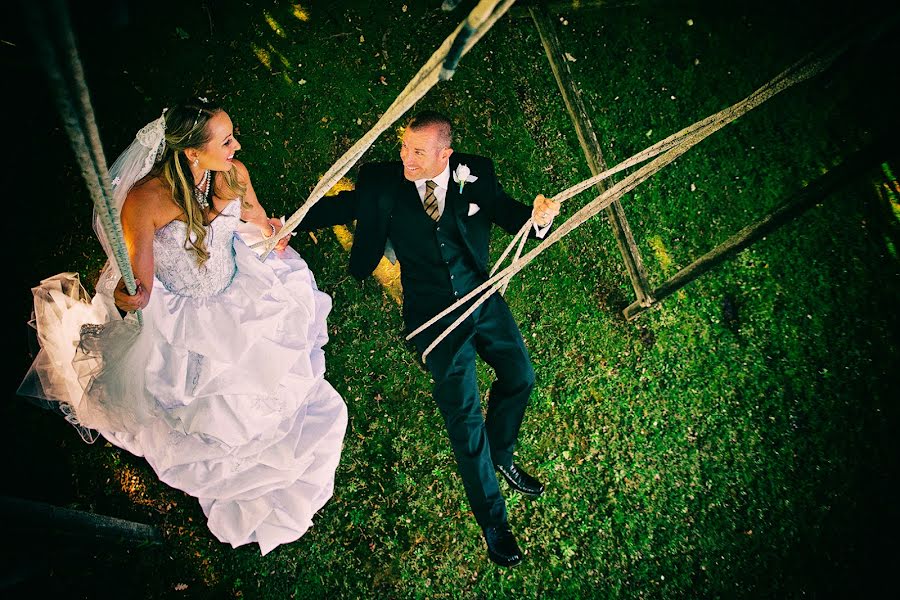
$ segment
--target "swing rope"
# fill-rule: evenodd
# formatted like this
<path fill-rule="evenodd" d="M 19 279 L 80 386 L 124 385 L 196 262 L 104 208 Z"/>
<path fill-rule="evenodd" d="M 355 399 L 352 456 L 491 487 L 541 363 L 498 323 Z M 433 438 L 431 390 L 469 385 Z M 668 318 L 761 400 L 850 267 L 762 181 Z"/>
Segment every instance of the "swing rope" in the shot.
<path fill-rule="evenodd" d="M 329 191 L 363 155 L 386 129 L 391 126 L 419 100 L 439 81 L 449 79 L 459 58 L 467 53 L 510 7 L 516 0 L 482 0 L 473 9 L 466 19 L 450 34 L 411 80 L 374 126 L 347 151 L 322 177 L 302 206 L 286 220 L 278 234 L 255 243 L 252 248 L 264 248 L 263 258 L 267 257 L 279 240 L 288 235 L 297 227 L 315 203 Z"/>
<path fill-rule="evenodd" d="M 56 96 L 58 109 L 94 205 L 94 209 L 109 240 L 117 266 L 122 274 L 129 294 L 135 294 L 136 285 L 118 213 L 112 200 L 112 187 L 81 62 L 79 58 L 66 6 L 61 0 L 52 0 L 46 10 L 53 15 L 49 18 L 37 7 L 43 3 L 22 3 L 26 8 L 29 26 L 36 42 L 39 57 L 49 77 L 51 87 L 57 91 Z M 142 313 L 137 311 L 138 322 L 142 324 Z M 53 47 L 53 39 L 59 40 L 59 47 Z M 52 26 L 56 35 L 49 35 Z"/>
<path fill-rule="evenodd" d="M 422 355 L 423 363 L 433 349 L 495 292 L 503 292 L 511 279 L 538 255 L 583 223 L 635 188 L 702 140 L 781 92 L 822 72 L 847 48 L 849 42 L 844 41 L 819 53 L 810 53 L 792 65 L 744 99 L 733 105 L 693 124 L 649 147 L 605 171 L 568 188 L 554 196 L 553 200 L 563 202 L 617 173 L 655 157 L 657 158 L 612 186 L 580 209 L 526 255 L 520 256 L 532 222 L 528 220 L 517 233 L 492 269 L 488 280 L 408 334 L 406 340 L 411 339 L 443 318 L 477 296 L 476 300 L 426 348 Z M 515 245 L 517 250 L 509 266 L 498 272 L 498 268 Z"/>

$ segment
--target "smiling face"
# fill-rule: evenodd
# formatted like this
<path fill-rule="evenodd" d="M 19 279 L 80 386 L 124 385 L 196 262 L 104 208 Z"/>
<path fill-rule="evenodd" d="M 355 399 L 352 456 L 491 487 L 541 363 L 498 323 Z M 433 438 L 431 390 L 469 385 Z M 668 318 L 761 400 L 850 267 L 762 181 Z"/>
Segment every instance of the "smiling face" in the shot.
<path fill-rule="evenodd" d="M 194 150 L 195 158 L 199 161 L 198 168 L 202 170 L 208 169 L 214 171 L 229 171 L 233 166 L 234 153 L 242 147 L 234 136 L 232 121 L 225 111 L 219 111 L 209 119 L 206 126 L 209 136 L 209 140 L 203 147 Z"/>
<path fill-rule="evenodd" d="M 428 125 L 414 130 L 410 126 L 405 129 L 401 142 L 400 157 L 404 167 L 404 176 L 407 180 L 414 181 L 420 179 L 432 179 L 438 176 L 446 167 L 450 156 L 453 152 L 452 148 L 448 147 L 440 127 L 435 125 Z"/>

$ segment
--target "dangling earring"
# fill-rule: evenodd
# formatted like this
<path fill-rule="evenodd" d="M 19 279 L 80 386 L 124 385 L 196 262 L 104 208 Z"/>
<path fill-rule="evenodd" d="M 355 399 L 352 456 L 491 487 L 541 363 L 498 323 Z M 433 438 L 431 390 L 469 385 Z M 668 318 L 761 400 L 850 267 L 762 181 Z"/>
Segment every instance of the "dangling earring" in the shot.
<path fill-rule="evenodd" d="M 196 167 L 199 165 L 199 159 L 197 158 L 195 158 L 193 162 L 193 166 Z"/>

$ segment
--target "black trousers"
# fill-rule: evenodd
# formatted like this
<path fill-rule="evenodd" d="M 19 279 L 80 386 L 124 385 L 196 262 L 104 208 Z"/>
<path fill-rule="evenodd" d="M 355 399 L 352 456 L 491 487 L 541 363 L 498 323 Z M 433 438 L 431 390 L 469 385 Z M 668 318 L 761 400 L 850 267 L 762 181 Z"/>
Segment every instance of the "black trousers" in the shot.
<path fill-rule="evenodd" d="M 481 527 L 500 525 L 507 521 L 505 502 L 500 491 L 494 464 L 510 465 L 519 431 L 535 380 L 534 372 L 520 332 L 507 305 L 501 296 L 494 294 L 427 355 L 426 364 L 434 380 L 433 396 L 442 414 L 467 496 L 475 517 Z M 494 369 L 495 379 L 491 387 L 486 417 L 482 411 L 476 371 L 476 354 Z M 461 311 L 455 311 L 413 339 L 420 355 L 445 328 L 456 319 Z"/>

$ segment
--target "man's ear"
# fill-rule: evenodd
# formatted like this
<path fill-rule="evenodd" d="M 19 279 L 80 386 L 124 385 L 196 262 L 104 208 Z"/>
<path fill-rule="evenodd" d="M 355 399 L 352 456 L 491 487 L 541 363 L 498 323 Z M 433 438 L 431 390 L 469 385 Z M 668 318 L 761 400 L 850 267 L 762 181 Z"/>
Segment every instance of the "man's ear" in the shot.
<path fill-rule="evenodd" d="M 441 149 L 441 160 L 448 160 L 451 155 L 452 155 L 453 151 L 453 149 L 449 147 L 448 147 Z"/>

